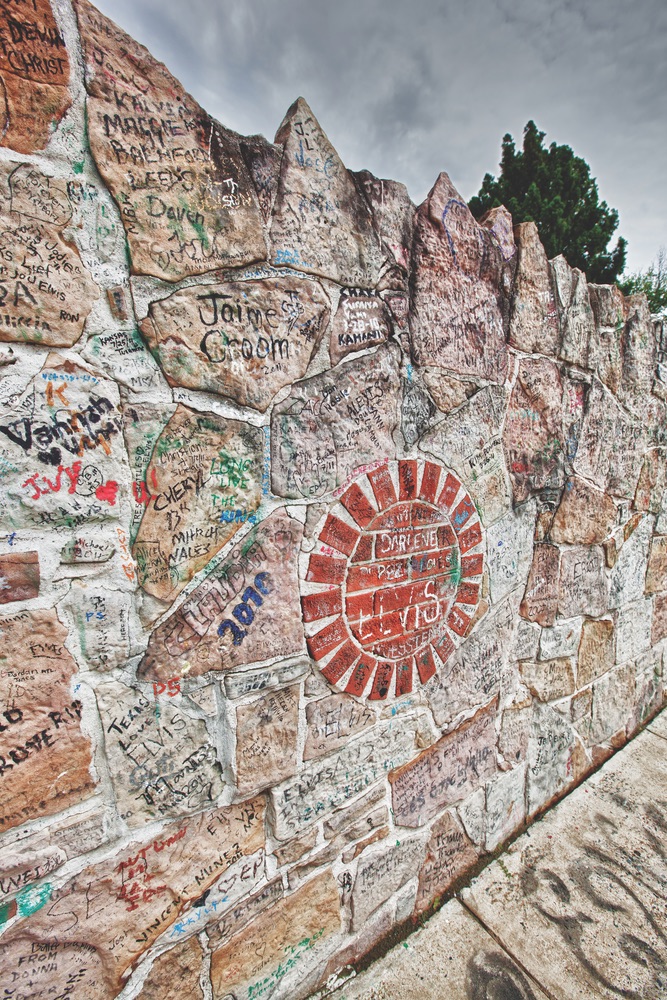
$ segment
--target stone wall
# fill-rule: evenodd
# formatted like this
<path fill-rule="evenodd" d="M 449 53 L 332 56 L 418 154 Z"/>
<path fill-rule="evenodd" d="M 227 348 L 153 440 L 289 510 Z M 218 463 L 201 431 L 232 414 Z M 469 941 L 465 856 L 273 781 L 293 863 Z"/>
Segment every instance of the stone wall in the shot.
<path fill-rule="evenodd" d="M 591 285 L 561 257 L 548 262 L 533 223 L 516 226 L 502 207 L 477 224 L 445 173 L 417 209 L 402 184 L 347 170 L 302 98 L 290 108 L 273 142 L 235 134 L 208 116 L 160 63 L 84 0 L 3 0 L 0 4 L 0 209 L 1 580 L 0 748 L 0 964 L 6 997 L 137 998 L 297 999 L 324 987 L 399 923 L 425 913 L 457 880 L 626 741 L 663 702 L 662 667 L 667 637 L 666 345 L 641 296 L 624 298 L 616 287 Z"/>

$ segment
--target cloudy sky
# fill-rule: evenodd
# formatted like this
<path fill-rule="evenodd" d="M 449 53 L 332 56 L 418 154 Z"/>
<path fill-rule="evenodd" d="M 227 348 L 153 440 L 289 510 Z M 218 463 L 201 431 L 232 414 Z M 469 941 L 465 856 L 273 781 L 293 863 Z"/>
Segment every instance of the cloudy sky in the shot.
<path fill-rule="evenodd" d="M 568 144 L 590 164 L 602 197 L 621 215 L 618 232 L 629 240 L 628 269 L 645 268 L 667 241 L 667 2 L 661 0 L 440 0 L 95 0 L 97 6 L 161 59 L 208 112 L 242 134 L 261 133 L 272 139 L 286 109 L 298 95 L 304 96 L 348 167 L 404 181 L 417 204 L 423 199 L 440 170 L 445 169 L 466 199 L 477 192 L 485 172 L 497 173 L 502 135 L 509 131 L 520 146 L 524 124 L 532 117 L 550 141 Z"/>

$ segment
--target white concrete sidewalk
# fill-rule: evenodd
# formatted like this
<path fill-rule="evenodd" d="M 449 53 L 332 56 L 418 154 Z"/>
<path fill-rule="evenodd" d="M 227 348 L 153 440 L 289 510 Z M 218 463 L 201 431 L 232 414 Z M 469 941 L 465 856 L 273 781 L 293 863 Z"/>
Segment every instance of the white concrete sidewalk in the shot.
<path fill-rule="evenodd" d="M 667 999 L 667 713 L 665 709 L 648 728 L 532 827 L 421 928 L 368 969 L 331 994 L 333 1000 L 587 1000 L 591 998 L 655 1000 Z"/>

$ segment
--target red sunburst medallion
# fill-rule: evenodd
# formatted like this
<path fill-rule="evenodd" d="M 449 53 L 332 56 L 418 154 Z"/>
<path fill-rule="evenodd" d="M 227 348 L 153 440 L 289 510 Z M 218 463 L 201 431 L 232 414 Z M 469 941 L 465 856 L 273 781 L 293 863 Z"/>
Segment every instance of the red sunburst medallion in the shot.
<path fill-rule="evenodd" d="M 317 547 L 309 556 L 302 584 L 303 619 L 314 629 L 307 639 L 310 656 L 317 661 L 327 682 L 350 694 L 375 700 L 411 693 L 416 676 L 425 684 L 449 657 L 471 629 L 479 601 L 484 562 L 482 527 L 474 505 L 457 476 L 431 461 L 404 460 L 387 463 L 359 477 L 343 493 L 320 527 Z"/>

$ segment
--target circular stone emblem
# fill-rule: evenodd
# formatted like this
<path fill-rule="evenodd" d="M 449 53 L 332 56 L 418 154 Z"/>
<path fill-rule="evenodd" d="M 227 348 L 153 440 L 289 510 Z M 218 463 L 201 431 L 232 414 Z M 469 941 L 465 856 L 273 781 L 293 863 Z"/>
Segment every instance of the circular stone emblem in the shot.
<path fill-rule="evenodd" d="M 379 700 L 411 693 L 416 676 L 425 684 L 435 673 L 439 663 L 444 664 L 472 627 L 479 601 L 483 564 L 482 529 L 474 504 L 456 476 L 431 461 L 403 460 L 388 462 L 358 478 L 342 494 L 337 505 L 327 514 L 302 576 L 302 606 L 304 622 L 313 624 L 314 632 L 307 638 L 310 655 L 318 662 L 326 681 L 351 694 Z"/>

